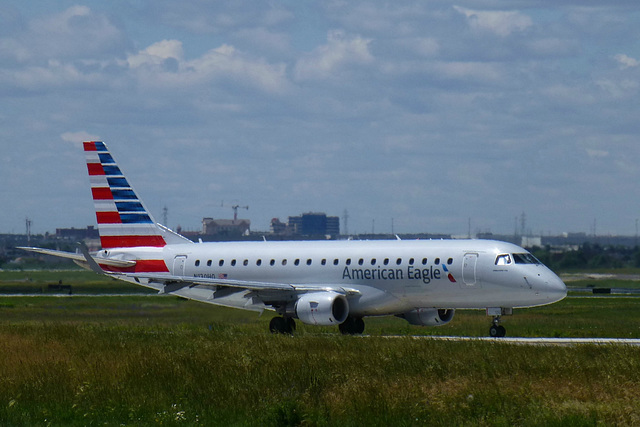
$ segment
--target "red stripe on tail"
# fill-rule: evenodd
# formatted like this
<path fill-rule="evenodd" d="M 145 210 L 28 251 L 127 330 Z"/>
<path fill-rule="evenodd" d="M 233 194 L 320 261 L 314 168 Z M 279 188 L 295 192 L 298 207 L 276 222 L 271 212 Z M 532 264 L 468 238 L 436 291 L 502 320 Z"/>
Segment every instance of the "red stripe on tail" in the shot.
<path fill-rule="evenodd" d="M 98 188 L 93 188 L 91 189 L 93 198 L 95 200 L 113 200 L 113 196 L 110 188 L 102 187 L 96 187 Z"/>
<path fill-rule="evenodd" d="M 106 249 L 111 248 L 137 247 L 141 246 L 158 247 L 164 247 L 166 243 L 162 236 L 156 235 L 150 235 L 146 236 L 100 236 L 102 248 Z"/>
<path fill-rule="evenodd" d="M 98 224 L 118 224 L 122 223 L 120 216 L 118 212 L 96 212 L 96 215 Z"/>
<path fill-rule="evenodd" d="M 104 169 L 100 163 L 87 163 L 87 165 L 88 171 L 90 176 L 101 175 L 105 175 Z"/>

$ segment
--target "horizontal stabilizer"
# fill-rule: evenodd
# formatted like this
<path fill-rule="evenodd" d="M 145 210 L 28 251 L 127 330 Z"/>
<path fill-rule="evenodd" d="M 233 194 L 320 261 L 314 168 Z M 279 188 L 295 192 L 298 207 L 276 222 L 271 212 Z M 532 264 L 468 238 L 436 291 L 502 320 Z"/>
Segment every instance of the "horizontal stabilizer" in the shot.
<path fill-rule="evenodd" d="M 87 260 L 83 254 L 79 253 L 68 252 L 34 247 L 18 247 L 18 249 L 53 256 L 69 259 L 87 264 Z M 94 258 L 98 264 L 122 268 L 131 267 L 136 266 L 136 261 L 110 259 L 104 258 Z"/>

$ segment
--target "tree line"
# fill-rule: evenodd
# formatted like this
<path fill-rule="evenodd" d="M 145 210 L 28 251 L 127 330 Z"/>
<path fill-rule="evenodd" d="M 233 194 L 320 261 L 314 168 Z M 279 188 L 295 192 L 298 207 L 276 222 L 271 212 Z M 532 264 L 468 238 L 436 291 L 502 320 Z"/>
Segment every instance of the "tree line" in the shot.
<path fill-rule="evenodd" d="M 543 247 L 535 247 L 530 250 L 540 261 L 553 270 L 603 269 L 640 268 L 640 248 L 637 246 L 633 247 L 613 246 L 603 246 L 598 244 L 584 243 L 575 250 L 560 251 L 554 250 L 549 246 Z"/>

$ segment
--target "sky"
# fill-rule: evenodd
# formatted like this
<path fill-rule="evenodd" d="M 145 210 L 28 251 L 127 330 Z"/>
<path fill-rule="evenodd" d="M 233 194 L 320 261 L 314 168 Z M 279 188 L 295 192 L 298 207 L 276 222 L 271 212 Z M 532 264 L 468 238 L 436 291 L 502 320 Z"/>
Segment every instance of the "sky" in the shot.
<path fill-rule="evenodd" d="M 200 231 L 202 217 L 232 218 L 232 205 L 250 206 L 238 216 L 251 219 L 253 231 L 268 231 L 270 220 L 317 211 L 341 217 L 342 230 L 351 233 L 477 233 L 513 234 L 520 226 L 520 216 L 526 214 L 525 231 L 543 235 L 570 232 L 635 235 L 640 211 L 640 3 L 636 0 L 539 1 L 527 0 L 421 1 L 207 1 L 199 0 L 75 1 L 5 0 L 0 4 L 0 233 L 25 233 L 25 218 L 31 219 L 33 234 L 96 224 L 81 141 L 104 140 L 127 177 L 158 221 L 167 206 L 169 227 Z"/>

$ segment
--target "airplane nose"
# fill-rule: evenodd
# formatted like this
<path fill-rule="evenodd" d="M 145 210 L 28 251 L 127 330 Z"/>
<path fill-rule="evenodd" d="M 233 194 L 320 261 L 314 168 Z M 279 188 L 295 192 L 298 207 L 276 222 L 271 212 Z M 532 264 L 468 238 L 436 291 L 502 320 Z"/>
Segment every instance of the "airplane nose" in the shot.
<path fill-rule="evenodd" d="M 567 288 L 565 284 L 558 276 L 551 272 L 549 279 L 545 281 L 545 289 L 544 291 L 548 298 L 553 302 L 559 301 L 563 299 L 567 296 Z"/>

